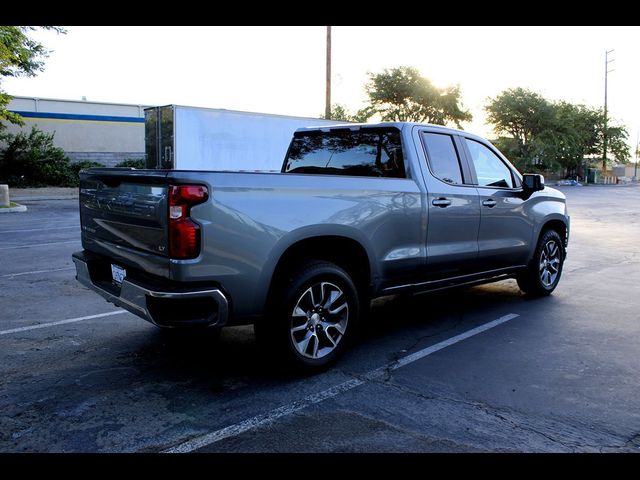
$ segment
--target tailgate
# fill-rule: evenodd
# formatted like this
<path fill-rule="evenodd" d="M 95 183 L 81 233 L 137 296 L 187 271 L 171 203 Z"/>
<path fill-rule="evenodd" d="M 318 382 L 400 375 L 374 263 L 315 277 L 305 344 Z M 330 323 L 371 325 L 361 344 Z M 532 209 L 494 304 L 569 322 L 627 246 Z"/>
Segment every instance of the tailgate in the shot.
<path fill-rule="evenodd" d="M 166 171 L 106 169 L 87 169 L 80 174 L 80 213 L 83 247 L 98 253 L 117 252 L 125 258 L 135 256 L 132 250 L 140 252 L 142 258 L 151 255 L 168 257 L 167 196 Z"/>

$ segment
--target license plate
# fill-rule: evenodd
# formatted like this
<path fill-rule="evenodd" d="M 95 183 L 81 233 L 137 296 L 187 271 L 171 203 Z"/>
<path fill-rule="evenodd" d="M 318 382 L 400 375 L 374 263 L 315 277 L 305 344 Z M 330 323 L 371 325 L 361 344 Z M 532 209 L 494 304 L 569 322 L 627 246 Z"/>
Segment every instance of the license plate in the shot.
<path fill-rule="evenodd" d="M 123 280 L 126 276 L 126 270 L 123 268 L 117 265 L 111 264 L 112 279 L 117 285 L 121 285 Z"/>

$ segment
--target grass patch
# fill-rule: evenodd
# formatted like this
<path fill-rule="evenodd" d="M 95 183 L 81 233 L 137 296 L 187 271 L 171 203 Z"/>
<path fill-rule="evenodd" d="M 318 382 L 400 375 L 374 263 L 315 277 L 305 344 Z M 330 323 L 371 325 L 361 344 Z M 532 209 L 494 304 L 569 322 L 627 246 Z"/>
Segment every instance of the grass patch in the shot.
<path fill-rule="evenodd" d="M 0 206 L 0 208 L 9 208 L 18 207 L 19 205 L 19 204 L 12 202 L 10 202 L 9 206 Z"/>

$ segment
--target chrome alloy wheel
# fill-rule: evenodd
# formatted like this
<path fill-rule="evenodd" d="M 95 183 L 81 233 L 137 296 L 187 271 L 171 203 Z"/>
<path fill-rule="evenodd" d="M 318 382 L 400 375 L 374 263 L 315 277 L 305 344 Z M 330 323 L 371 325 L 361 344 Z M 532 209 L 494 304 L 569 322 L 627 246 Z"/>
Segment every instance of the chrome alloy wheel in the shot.
<path fill-rule="evenodd" d="M 346 297 L 341 289 L 333 283 L 327 282 L 323 282 L 312 285 L 300 296 L 292 312 L 290 333 L 292 341 L 298 353 L 307 358 L 318 359 L 330 354 L 337 346 L 344 336 L 347 327 L 349 316 L 349 308 Z"/>
<path fill-rule="evenodd" d="M 555 240 L 549 240 L 544 246 L 540 255 L 539 272 L 541 282 L 547 288 L 552 286 L 558 277 L 560 266 L 560 250 L 559 246 Z"/>

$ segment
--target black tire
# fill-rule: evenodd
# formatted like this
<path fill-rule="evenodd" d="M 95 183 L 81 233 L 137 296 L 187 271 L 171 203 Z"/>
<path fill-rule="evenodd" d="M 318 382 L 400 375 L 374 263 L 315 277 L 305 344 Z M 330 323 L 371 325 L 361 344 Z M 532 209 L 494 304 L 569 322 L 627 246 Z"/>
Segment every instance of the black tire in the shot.
<path fill-rule="evenodd" d="M 349 275 L 343 269 L 332 263 L 324 261 L 309 261 L 284 278 L 273 290 L 265 316 L 254 325 L 256 336 L 262 350 L 280 365 L 295 372 L 306 373 L 314 373 L 327 368 L 342 354 L 351 338 L 360 314 L 360 302 L 357 289 Z"/>
<path fill-rule="evenodd" d="M 517 278 L 517 282 L 521 290 L 526 294 L 532 297 L 540 297 L 549 295 L 554 291 L 558 284 L 561 276 L 564 260 L 564 244 L 559 234 L 554 230 L 546 230 L 541 235 L 538 241 L 534 255 L 529 265 Z M 557 251 L 552 248 L 557 248 Z"/>

